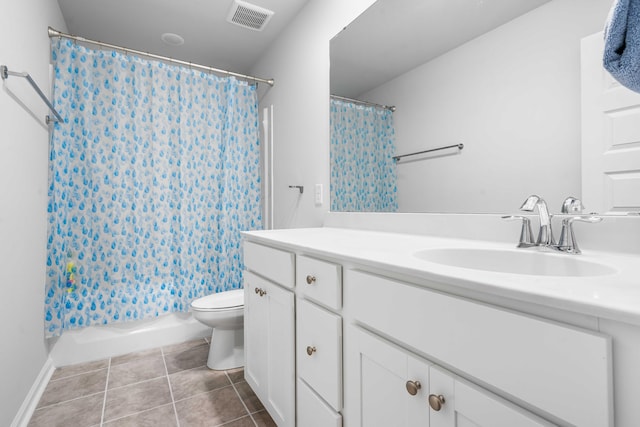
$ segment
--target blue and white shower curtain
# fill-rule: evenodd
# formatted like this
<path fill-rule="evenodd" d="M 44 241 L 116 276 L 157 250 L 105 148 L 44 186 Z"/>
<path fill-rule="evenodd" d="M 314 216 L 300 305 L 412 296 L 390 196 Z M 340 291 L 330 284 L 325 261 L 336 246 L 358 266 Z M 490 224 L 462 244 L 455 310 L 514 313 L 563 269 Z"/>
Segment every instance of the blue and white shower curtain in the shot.
<path fill-rule="evenodd" d="M 330 188 L 331 210 L 339 212 L 349 211 L 368 212 L 394 212 L 398 211 L 396 163 L 393 159 L 395 152 L 395 136 L 392 111 L 380 108 L 331 99 L 331 144 L 330 153 L 331 173 Z"/>
<path fill-rule="evenodd" d="M 246 83 L 116 52 L 95 50 L 64 40 L 54 41 L 52 52 L 55 69 L 54 104 L 65 120 L 55 126 L 51 143 L 50 160 L 45 328 L 47 336 L 59 335 L 66 329 L 151 317 L 187 309 L 191 300 L 207 294 L 242 287 L 240 231 L 261 228 L 260 155 L 256 89 Z"/>

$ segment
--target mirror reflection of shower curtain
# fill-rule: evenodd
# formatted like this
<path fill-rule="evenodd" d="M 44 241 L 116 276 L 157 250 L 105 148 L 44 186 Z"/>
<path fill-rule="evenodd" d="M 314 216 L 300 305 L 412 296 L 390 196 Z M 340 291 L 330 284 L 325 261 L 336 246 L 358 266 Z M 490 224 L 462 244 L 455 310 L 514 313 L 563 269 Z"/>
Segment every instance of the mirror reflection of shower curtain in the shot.
<path fill-rule="evenodd" d="M 47 336 L 60 335 L 64 329 L 155 317 L 167 313 L 187 310 L 190 301 L 206 294 L 242 287 L 241 231 L 261 228 L 261 192 L 259 131 L 256 89 L 244 82 L 115 52 L 93 50 L 65 40 L 53 40 L 52 55 L 55 67 L 54 103 L 66 121 L 55 125 L 51 145 L 50 158 L 45 329 Z"/>
<path fill-rule="evenodd" d="M 352 211 L 365 212 L 394 212 L 398 211 L 396 165 L 393 157 L 396 151 L 395 144 L 395 135 L 392 112 L 387 109 L 366 106 L 335 99 L 331 99 L 331 144 L 330 153 L 331 173 L 330 188 L 331 210 L 338 212 Z"/>

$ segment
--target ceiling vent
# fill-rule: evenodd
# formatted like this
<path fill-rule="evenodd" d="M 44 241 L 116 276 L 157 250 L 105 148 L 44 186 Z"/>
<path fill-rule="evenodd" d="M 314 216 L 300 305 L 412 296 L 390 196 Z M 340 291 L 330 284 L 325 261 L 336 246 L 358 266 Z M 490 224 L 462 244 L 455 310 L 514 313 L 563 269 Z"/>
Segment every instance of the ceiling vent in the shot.
<path fill-rule="evenodd" d="M 262 31 L 271 18 L 274 12 L 270 10 L 251 4 L 241 0 L 234 0 L 227 17 L 227 21 L 234 24 L 257 31 Z"/>

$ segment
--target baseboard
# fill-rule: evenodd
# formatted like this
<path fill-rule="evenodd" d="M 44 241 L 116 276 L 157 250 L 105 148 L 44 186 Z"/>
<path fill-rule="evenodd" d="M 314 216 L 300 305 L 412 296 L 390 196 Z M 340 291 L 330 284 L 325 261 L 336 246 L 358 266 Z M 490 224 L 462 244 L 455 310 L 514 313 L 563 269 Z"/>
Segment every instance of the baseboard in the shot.
<path fill-rule="evenodd" d="M 47 359 L 19 409 L 10 427 L 26 427 L 28 424 L 47 385 L 55 370 L 54 361 L 50 358 Z"/>

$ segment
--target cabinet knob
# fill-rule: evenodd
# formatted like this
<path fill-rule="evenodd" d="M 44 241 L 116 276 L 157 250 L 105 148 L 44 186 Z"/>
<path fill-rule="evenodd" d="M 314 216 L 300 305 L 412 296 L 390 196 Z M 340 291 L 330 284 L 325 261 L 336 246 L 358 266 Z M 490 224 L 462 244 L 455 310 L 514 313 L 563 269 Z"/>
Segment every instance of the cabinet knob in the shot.
<path fill-rule="evenodd" d="M 444 396 L 440 395 L 438 395 L 430 394 L 428 398 L 429 404 L 431 408 L 435 411 L 440 411 L 445 402 L 445 400 Z"/>
<path fill-rule="evenodd" d="M 260 289 L 259 293 L 261 297 L 267 294 L 267 291 L 262 289 Z"/>
<path fill-rule="evenodd" d="M 306 279 L 307 284 L 311 284 L 310 285 L 316 282 L 316 277 L 311 275 L 307 275 L 306 278 Z"/>
<path fill-rule="evenodd" d="M 307 346 L 306 349 L 307 354 L 310 356 L 312 356 L 316 351 L 316 347 L 314 346 Z"/>
<path fill-rule="evenodd" d="M 255 293 L 257 294 L 261 291 L 260 290 L 257 286 L 255 289 Z"/>
<path fill-rule="evenodd" d="M 421 388 L 421 383 L 418 381 L 414 381 L 408 380 L 406 383 L 406 389 L 409 394 L 413 396 L 415 396 Z"/>

